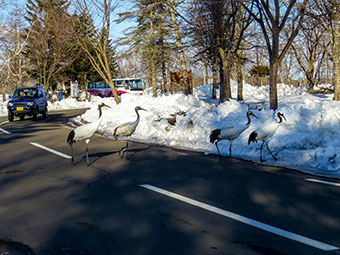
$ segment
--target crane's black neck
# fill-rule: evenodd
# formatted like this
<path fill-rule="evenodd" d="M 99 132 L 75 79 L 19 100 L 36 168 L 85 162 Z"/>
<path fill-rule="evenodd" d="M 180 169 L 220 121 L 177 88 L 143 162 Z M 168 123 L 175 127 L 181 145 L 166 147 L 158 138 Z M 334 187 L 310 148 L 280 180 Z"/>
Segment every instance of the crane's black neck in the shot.
<path fill-rule="evenodd" d="M 248 123 L 247 121 L 246 126 L 250 125 L 251 121 L 250 115 L 247 111 L 247 115 Z"/>
<path fill-rule="evenodd" d="M 102 109 L 103 105 L 101 105 L 98 107 L 99 113 L 99 119 L 102 115 Z"/>
<path fill-rule="evenodd" d="M 137 120 L 135 121 L 139 121 L 140 117 L 139 113 L 138 112 L 139 109 L 135 109 L 135 111 L 137 115 Z"/>

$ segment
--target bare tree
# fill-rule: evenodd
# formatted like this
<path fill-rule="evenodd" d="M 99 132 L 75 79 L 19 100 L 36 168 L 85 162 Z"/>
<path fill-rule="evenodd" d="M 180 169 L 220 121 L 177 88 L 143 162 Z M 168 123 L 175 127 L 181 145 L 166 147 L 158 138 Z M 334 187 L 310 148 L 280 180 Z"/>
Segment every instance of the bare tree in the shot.
<path fill-rule="evenodd" d="M 306 6 L 309 0 L 304 0 L 300 1 L 294 0 L 285 1 L 281 0 L 275 0 L 271 1 L 263 0 L 253 0 L 251 1 L 246 1 L 244 5 L 247 10 L 254 18 L 261 28 L 266 44 L 269 57 L 270 71 L 269 83 L 270 87 L 270 91 L 269 100 L 270 108 L 276 110 L 278 107 L 277 84 L 279 67 L 282 60 L 299 31 L 304 18 Z M 290 32 L 285 42 L 281 44 L 281 39 L 285 27 L 290 27 Z M 256 8 L 252 11 L 249 6 L 255 4 Z"/>
<path fill-rule="evenodd" d="M 176 40 L 177 50 L 179 54 L 179 58 L 182 72 L 183 72 L 185 84 L 185 88 L 184 91 L 186 95 L 191 94 L 192 94 L 192 89 L 190 85 L 189 78 L 188 69 L 182 41 L 183 41 L 183 37 L 180 31 L 179 23 L 177 20 L 175 9 L 180 3 L 180 2 L 173 0 L 166 0 L 166 4 L 169 6 L 169 10 L 171 15 L 172 24 Z"/>
<path fill-rule="evenodd" d="M 311 16 L 310 16 L 308 20 L 304 23 L 302 27 L 301 34 L 297 39 L 292 45 L 295 57 L 305 76 L 307 80 L 308 86 L 311 89 L 320 82 L 320 70 L 323 64 L 328 50 L 329 42 L 325 37 L 325 31 L 319 21 Z"/>
<path fill-rule="evenodd" d="M 192 15 L 192 24 L 197 37 L 202 37 L 203 39 L 196 42 L 201 43 L 202 51 L 206 53 L 209 51 L 219 58 L 220 86 L 220 102 L 223 102 L 231 98 L 231 88 L 230 84 L 231 72 L 234 63 L 237 56 L 237 52 L 241 49 L 241 44 L 244 37 L 244 33 L 251 23 L 250 14 L 244 12 L 241 3 L 238 1 L 221 1 L 217 0 L 211 1 L 198 0 L 193 2 Z"/>
<path fill-rule="evenodd" d="M 110 86 L 114 97 L 117 104 L 119 104 L 120 100 L 113 82 L 113 75 L 116 70 L 112 70 L 113 52 L 110 43 L 111 14 L 115 9 L 117 5 L 113 0 L 76 0 L 76 6 L 79 13 L 78 25 L 85 21 L 89 23 L 86 27 L 87 31 L 81 31 L 77 37 L 78 43 L 83 51 L 85 51 L 92 65 L 105 82 Z M 98 24 L 94 23 L 98 20 Z"/>
<path fill-rule="evenodd" d="M 5 93 L 7 90 L 12 89 L 23 84 L 28 78 L 26 70 L 27 70 L 27 61 L 23 58 L 22 52 L 31 32 L 31 27 L 27 29 L 29 31 L 27 35 L 23 37 L 24 25 L 24 11 L 19 6 L 15 5 L 13 10 L 10 10 L 8 14 L 9 19 L 1 24 L 0 41 L 0 62 L 2 63 L 0 67 L 1 78 L 0 81 L 0 93 Z"/>
<path fill-rule="evenodd" d="M 334 73 L 334 100 L 339 101 L 340 99 L 340 5 L 338 0 L 316 0 L 315 5 L 317 9 L 320 13 L 319 17 L 322 22 L 327 30 L 328 30 L 332 52 L 332 58 Z"/>

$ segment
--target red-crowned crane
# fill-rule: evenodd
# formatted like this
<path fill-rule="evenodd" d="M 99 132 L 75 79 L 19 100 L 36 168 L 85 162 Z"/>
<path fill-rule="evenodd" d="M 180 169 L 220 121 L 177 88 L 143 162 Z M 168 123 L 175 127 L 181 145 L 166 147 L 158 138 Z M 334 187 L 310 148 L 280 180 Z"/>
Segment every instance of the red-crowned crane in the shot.
<path fill-rule="evenodd" d="M 215 143 L 219 156 L 221 162 L 222 160 L 219 149 L 218 144 L 221 140 L 229 140 L 230 142 L 229 150 L 230 154 L 230 158 L 232 155 L 232 144 L 235 139 L 244 131 L 249 127 L 251 123 L 251 119 L 250 116 L 253 116 L 257 118 L 257 116 L 251 111 L 247 111 L 246 115 L 248 120 L 248 122 L 244 125 L 245 124 L 241 125 L 228 126 L 221 129 L 216 129 L 211 132 L 210 137 L 210 143 Z"/>
<path fill-rule="evenodd" d="M 269 148 L 268 143 L 271 137 L 275 134 L 276 130 L 280 127 L 281 124 L 283 119 L 287 120 L 286 119 L 283 113 L 279 112 L 277 114 L 279 120 L 278 122 L 274 121 L 267 123 L 261 127 L 252 132 L 249 137 L 248 141 L 248 145 L 252 142 L 262 141 L 261 147 L 260 150 L 260 161 L 264 161 L 262 157 L 263 145 L 266 144 L 266 147 L 269 152 L 273 158 L 275 160 L 279 159 L 273 155 Z"/>
<path fill-rule="evenodd" d="M 138 124 L 139 124 L 140 118 L 138 111 L 142 110 L 146 111 L 148 111 L 139 106 L 138 106 L 134 108 L 137 115 L 137 119 L 133 122 L 129 122 L 121 124 L 114 129 L 114 132 L 113 137 L 114 137 L 116 141 L 118 136 L 123 136 L 127 137 L 126 144 L 126 146 L 120 149 L 119 153 L 122 159 L 126 150 L 127 153 L 128 146 L 128 142 L 131 136 L 135 131 Z M 123 155 L 121 155 L 121 153 L 123 150 Z"/>
<path fill-rule="evenodd" d="M 102 111 L 102 107 L 106 107 L 110 108 L 109 106 L 103 103 L 102 103 L 98 105 L 99 114 L 99 118 L 96 120 L 92 122 L 79 126 L 70 132 L 67 138 L 67 143 L 71 146 L 72 156 L 72 163 L 74 162 L 73 151 L 73 149 L 72 144 L 76 142 L 76 141 L 85 140 L 86 146 L 86 151 L 87 165 L 90 165 L 88 155 L 88 144 L 93 136 L 97 130 L 103 118 Z"/>

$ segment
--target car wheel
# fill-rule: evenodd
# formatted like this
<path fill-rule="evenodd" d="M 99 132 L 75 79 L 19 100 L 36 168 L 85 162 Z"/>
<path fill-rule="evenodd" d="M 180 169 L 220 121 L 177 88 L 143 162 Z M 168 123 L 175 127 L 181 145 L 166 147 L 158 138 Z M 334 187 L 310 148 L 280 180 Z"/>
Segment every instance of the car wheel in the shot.
<path fill-rule="evenodd" d="M 39 113 L 38 108 L 37 108 L 33 110 L 33 120 L 37 120 L 38 118 L 38 111 Z"/>
<path fill-rule="evenodd" d="M 8 119 L 11 123 L 14 119 L 14 115 L 9 109 L 8 114 Z"/>
<path fill-rule="evenodd" d="M 48 111 L 46 106 L 42 114 L 43 118 L 46 119 L 48 118 Z"/>

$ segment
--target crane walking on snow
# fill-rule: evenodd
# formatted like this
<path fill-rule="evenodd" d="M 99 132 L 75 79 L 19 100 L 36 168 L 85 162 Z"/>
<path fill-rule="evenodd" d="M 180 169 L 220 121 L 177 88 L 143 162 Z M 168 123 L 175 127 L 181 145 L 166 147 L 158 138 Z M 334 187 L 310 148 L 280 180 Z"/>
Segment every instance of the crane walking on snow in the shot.
<path fill-rule="evenodd" d="M 70 132 L 67 138 L 67 143 L 71 146 L 72 156 L 72 163 L 74 162 L 73 149 L 72 145 L 77 141 L 84 140 L 85 140 L 86 144 L 86 151 L 87 165 L 90 165 L 88 155 L 88 144 L 93 136 L 97 130 L 103 118 L 102 111 L 102 107 L 106 107 L 110 108 L 109 106 L 103 103 L 102 103 L 98 105 L 99 114 L 99 118 L 96 120 L 92 122 L 79 126 Z"/>
<path fill-rule="evenodd" d="M 128 146 L 128 142 L 131 136 L 135 131 L 138 124 L 139 124 L 140 118 L 138 111 L 142 110 L 146 111 L 148 111 L 139 106 L 138 105 L 135 109 L 136 115 L 137 113 L 137 118 L 134 122 L 130 122 L 124 123 L 118 126 L 114 129 L 114 133 L 113 136 L 115 139 L 116 141 L 118 136 L 123 136 L 127 137 L 126 146 L 120 149 L 119 153 L 122 159 L 126 150 L 127 153 Z M 123 150 L 123 155 L 121 155 L 121 153 Z"/>
<path fill-rule="evenodd" d="M 248 145 L 252 142 L 256 142 L 261 140 L 262 142 L 260 150 L 260 161 L 264 161 L 262 157 L 262 153 L 264 144 L 266 144 L 266 147 L 269 152 L 273 158 L 275 160 L 279 159 L 273 155 L 269 148 L 268 143 L 271 137 L 275 134 L 276 130 L 280 127 L 281 124 L 283 119 L 287 120 L 286 119 L 283 113 L 279 112 L 277 114 L 279 121 L 277 122 L 272 122 L 268 123 L 252 132 L 249 137 L 248 141 Z"/>
<path fill-rule="evenodd" d="M 235 139 L 244 131 L 249 127 L 251 123 L 251 119 L 250 116 L 253 116 L 257 118 L 257 117 L 252 111 L 248 111 L 246 115 L 248 120 L 248 122 L 244 125 L 232 126 L 228 126 L 221 129 L 216 129 L 211 132 L 210 137 L 210 143 L 215 143 L 219 156 L 221 162 L 222 160 L 219 149 L 218 144 L 221 140 L 229 140 L 230 142 L 229 153 L 230 151 L 230 158 L 232 155 L 232 144 Z"/>

